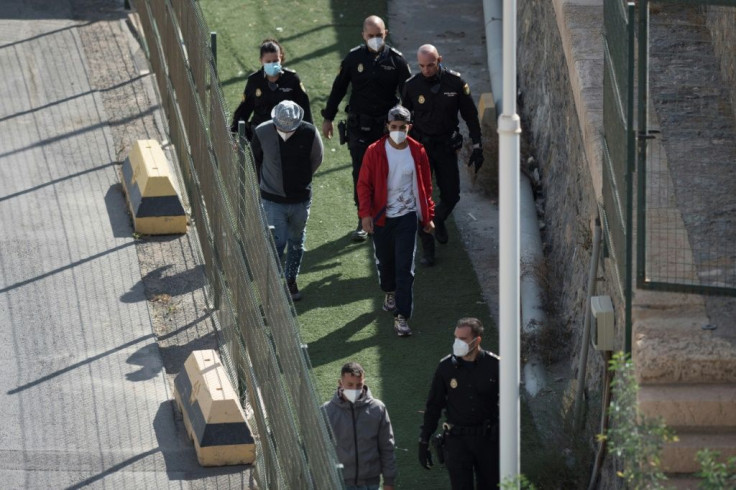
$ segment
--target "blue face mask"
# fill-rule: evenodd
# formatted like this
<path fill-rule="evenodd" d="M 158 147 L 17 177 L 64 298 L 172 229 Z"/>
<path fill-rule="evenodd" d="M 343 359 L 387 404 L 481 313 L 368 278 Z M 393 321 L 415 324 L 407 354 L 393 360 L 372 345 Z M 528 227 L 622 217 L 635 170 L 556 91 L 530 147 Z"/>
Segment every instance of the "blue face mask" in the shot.
<path fill-rule="evenodd" d="M 282 68 L 280 62 L 273 62 L 269 63 L 264 63 L 263 68 L 264 66 L 264 72 L 269 76 L 276 76 L 282 73 Z"/>

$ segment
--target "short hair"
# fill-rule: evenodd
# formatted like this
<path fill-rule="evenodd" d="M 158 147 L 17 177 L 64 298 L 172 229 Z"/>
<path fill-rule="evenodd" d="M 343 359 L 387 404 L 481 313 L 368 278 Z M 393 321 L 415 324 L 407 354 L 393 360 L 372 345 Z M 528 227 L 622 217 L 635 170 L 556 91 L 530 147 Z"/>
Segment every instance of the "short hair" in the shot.
<path fill-rule="evenodd" d="M 387 122 L 398 121 L 411 122 L 411 115 L 410 111 L 406 108 L 400 105 L 396 105 L 389 110 L 387 117 Z"/>
<path fill-rule="evenodd" d="M 457 321 L 456 328 L 463 327 L 469 327 L 473 333 L 474 337 L 483 336 L 484 328 L 481 322 L 478 318 L 470 317 L 465 317 Z"/>
<path fill-rule="evenodd" d="M 345 375 L 345 374 L 349 374 L 356 377 L 364 377 L 365 372 L 362 366 L 356 362 L 351 361 L 344 364 L 341 370 L 341 377 Z"/>
<path fill-rule="evenodd" d="M 267 53 L 276 53 L 280 54 L 281 62 L 284 63 L 286 59 L 284 50 L 278 41 L 272 38 L 267 38 L 262 41 L 260 47 L 260 59 Z"/>

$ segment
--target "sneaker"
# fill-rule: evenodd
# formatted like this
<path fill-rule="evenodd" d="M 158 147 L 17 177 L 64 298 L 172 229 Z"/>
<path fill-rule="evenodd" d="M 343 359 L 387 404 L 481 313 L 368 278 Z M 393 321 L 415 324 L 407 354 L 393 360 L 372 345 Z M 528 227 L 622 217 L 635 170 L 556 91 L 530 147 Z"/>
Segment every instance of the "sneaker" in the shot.
<path fill-rule="evenodd" d="M 383 306 L 383 310 L 389 312 L 395 312 L 396 308 L 395 292 L 386 292 Z"/>
<path fill-rule="evenodd" d="M 302 296 L 300 292 L 296 283 L 296 280 L 290 280 L 288 281 L 287 282 L 287 286 L 290 294 L 293 301 L 298 301 L 302 299 Z"/>
<path fill-rule="evenodd" d="M 401 337 L 410 336 L 412 332 L 409 326 L 405 317 L 399 314 L 394 319 L 394 329 L 397 335 Z"/>
<path fill-rule="evenodd" d="M 447 230 L 444 221 L 439 220 L 435 222 L 435 232 L 434 230 L 435 239 L 441 244 L 446 244 L 449 238 Z"/>
<path fill-rule="evenodd" d="M 351 236 L 351 240 L 354 242 L 359 242 L 366 241 L 368 237 L 368 233 L 367 232 L 363 230 L 361 222 L 359 221 L 357 227 L 352 233 Z"/>

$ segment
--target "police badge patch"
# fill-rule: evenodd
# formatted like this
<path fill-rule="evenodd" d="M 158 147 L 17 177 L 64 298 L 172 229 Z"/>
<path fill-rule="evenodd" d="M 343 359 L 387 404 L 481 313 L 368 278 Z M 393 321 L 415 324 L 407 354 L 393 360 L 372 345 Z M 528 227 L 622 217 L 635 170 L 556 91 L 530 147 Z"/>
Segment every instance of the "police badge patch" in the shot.
<path fill-rule="evenodd" d="M 450 387 L 454 389 L 457 388 L 458 384 L 457 380 L 454 378 L 452 378 L 450 382 Z"/>
<path fill-rule="evenodd" d="M 262 94 L 262 92 L 260 88 L 257 88 L 255 93 L 256 97 L 260 97 Z"/>
<path fill-rule="evenodd" d="M 364 68 L 362 63 L 360 63 L 357 67 L 357 71 L 360 73 L 362 73 L 364 69 Z"/>
<path fill-rule="evenodd" d="M 421 94 L 418 98 L 418 102 L 419 104 L 423 104 L 425 101 L 425 97 L 422 95 Z"/>

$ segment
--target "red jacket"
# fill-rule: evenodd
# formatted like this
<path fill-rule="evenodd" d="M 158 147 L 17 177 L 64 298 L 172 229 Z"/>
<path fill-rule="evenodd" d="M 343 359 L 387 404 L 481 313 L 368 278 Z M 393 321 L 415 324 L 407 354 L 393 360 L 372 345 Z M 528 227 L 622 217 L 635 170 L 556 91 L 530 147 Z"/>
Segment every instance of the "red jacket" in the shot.
<path fill-rule="evenodd" d="M 370 145 L 365 152 L 357 184 L 357 191 L 359 203 L 358 213 L 360 218 L 367 217 L 372 217 L 375 225 L 383 227 L 386 218 L 385 214 L 387 198 L 388 162 L 385 146 L 388 135 L 385 135 Z M 434 217 L 434 203 L 432 199 L 432 187 L 430 165 L 425 149 L 420 143 L 408 136 L 407 140 L 415 165 L 415 187 L 417 211 L 422 227 L 426 227 Z"/>

